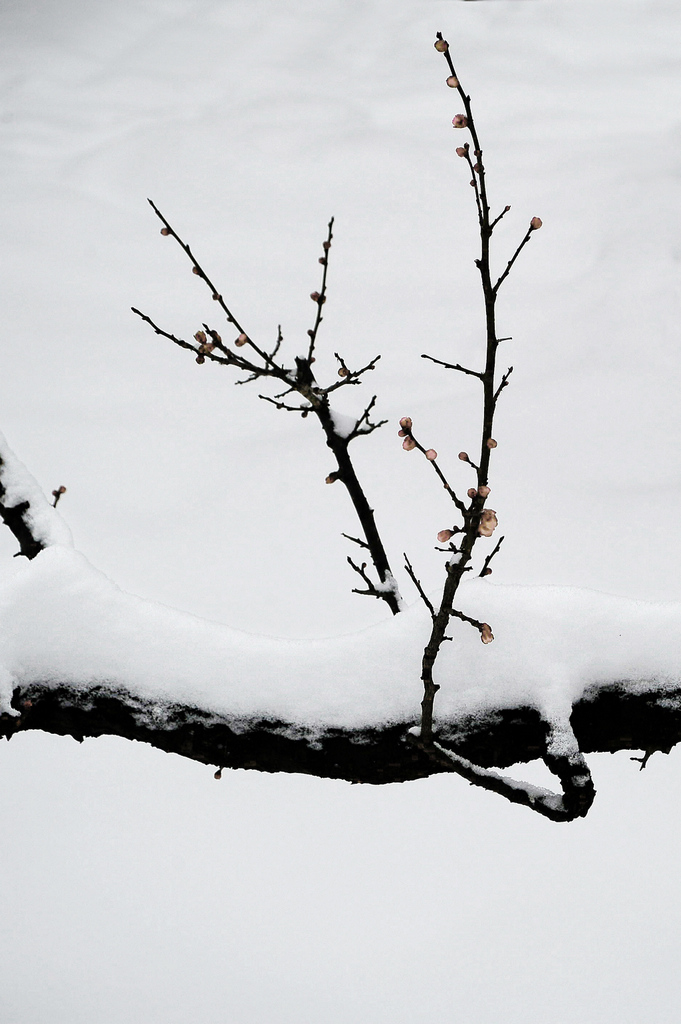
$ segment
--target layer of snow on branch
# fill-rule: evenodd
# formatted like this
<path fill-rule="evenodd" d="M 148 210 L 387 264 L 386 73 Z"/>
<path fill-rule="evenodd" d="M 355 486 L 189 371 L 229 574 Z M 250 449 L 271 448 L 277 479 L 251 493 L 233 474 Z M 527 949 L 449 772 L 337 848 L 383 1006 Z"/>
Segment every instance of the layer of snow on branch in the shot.
<path fill-rule="evenodd" d="M 328 408 L 333 425 L 334 431 L 337 436 L 343 438 L 348 438 L 355 430 L 358 422 L 357 417 L 338 412 L 332 408 Z M 365 432 L 366 428 L 363 424 L 359 429 L 359 433 Z"/>
<path fill-rule="evenodd" d="M 73 543 L 71 532 L 62 517 L 48 501 L 36 480 L 12 451 L 2 433 L 0 433 L 0 478 L 5 489 L 3 504 L 8 507 L 13 507 L 27 501 L 30 506 L 26 519 L 35 538 L 46 546 L 57 545 L 72 547 Z"/>
<path fill-rule="evenodd" d="M 43 551 L 0 590 L 0 685 L 5 705 L 12 685 L 35 682 L 66 683 L 86 689 L 93 684 L 124 688 L 153 701 L 181 702 L 229 717 L 266 716 L 320 730 L 327 726 L 355 728 L 394 721 L 415 722 L 421 696 L 420 663 L 431 620 L 421 601 L 383 624 L 354 635 L 311 641 L 280 640 L 247 634 L 126 594 L 73 549 L 55 545 Z M 441 721 L 484 710 L 530 704 L 558 722 L 587 686 L 623 681 L 632 687 L 651 684 L 660 688 L 681 684 L 677 641 L 681 631 L 681 604 L 649 604 L 571 588 L 496 585 L 487 580 L 473 580 L 462 586 L 460 606 L 465 613 L 492 623 L 495 643 L 482 646 L 477 631 L 458 621 L 452 622 L 453 641 L 445 644 L 435 670 L 441 686 L 435 709 Z"/>

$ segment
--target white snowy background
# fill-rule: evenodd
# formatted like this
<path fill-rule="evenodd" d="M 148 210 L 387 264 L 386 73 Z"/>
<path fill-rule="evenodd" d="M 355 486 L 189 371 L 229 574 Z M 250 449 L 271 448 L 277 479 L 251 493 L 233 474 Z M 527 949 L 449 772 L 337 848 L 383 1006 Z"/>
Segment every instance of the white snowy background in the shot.
<path fill-rule="evenodd" d="M 500 404 L 491 498 L 506 538 L 493 578 L 501 582 L 569 584 L 652 601 L 681 597 L 678 298 L 681 15 L 677 3 L 492 0 L 488 2 L 253 2 L 6 0 L 0 11 L 3 342 L 0 375 L 0 429 L 46 489 L 67 485 L 61 507 L 81 551 L 126 590 L 256 633 L 296 638 L 348 633 L 385 618 L 384 607 L 354 596 L 341 530 L 356 532 L 345 494 L 323 482 L 332 465 L 316 424 L 268 408 L 220 368 L 203 365 L 156 336 L 129 312 L 133 304 L 187 338 L 214 312 L 210 297 L 144 201 L 150 195 L 194 249 L 254 338 L 274 340 L 279 322 L 293 356 L 312 322 L 319 250 L 330 215 L 337 217 L 318 367 L 332 374 L 334 349 L 353 365 L 384 354 L 369 382 L 338 404 L 351 413 L 375 390 L 390 425 L 354 447 L 395 568 L 405 548 L 428 587 L 437 588 L 443 569 L 432 543 L 452 516 L 424 461 L 401 451 L 395 422 L 406 413 L 462 487 L 470 483 L 455 454 L 478 441 L 477 384 L 421 361 L 421 351 L 475 365 L 482 341 L 473 199 L 450 120 L 460 110 L 432 41 L 442 29 L 473 102 L 485 150 L 492 204 L 513 206 L 494 238 L 500 268 L 534 214 L 545 221 L 501 292 L 499 324 L 515 374 Z M 210 769 L 124 741 L 60 739 L 35 733 L 0 747 L 0 1018 L 4 1024 L 248 1024 L 453 1022 L 457 1024 L 666 1024 L 679 1019 L 678 964 L 681 759 L 656 754 L 641 774 L 625 753 L 590 757 L 599 795 L 587 820 L 559 826 L 450 777 L 378 789 L 306 778 L 234 772 L 215 783 Z M 18 570 L 12 537 L 0 535 L 4 577 Z"/>

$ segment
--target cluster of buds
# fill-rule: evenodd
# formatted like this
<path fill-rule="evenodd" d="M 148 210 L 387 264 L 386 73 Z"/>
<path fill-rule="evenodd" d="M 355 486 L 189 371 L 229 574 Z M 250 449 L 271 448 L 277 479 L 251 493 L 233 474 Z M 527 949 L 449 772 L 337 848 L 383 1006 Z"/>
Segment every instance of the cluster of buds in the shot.
<path fill-rule="evenodd" d="M 497 516 L 495 511 L 490 509 L 486 509 L 481 512 L 480 521 L 478 527 L 478 535 L 486 537 L 491 537 L 498 524 Z"/>
<path fill-rule="evenodd" d="M 212 341 L 209 341 L 207 335 L 203 330 L 199 330 L 194 335 L 195 340 L 199 343 L 198 352 L 196 362 L 200 364 L 205 363 L 205 355 L 211 353 L 214 349 L 216 345 L 222 341 L 220 336 L 215 330 L 208 330 Z"/>
<path fill-rule="evenodd" d="M 413 423 L 411 417 L 401 417 L 400 421 L 400 429 L 397 435 L 404 438 L 402 446 L 406 451 L 410 451 L 418 447 L 417 443 L 411 433 Z M 424 451 L 425 456 L 429 461 L 433 461 L 437 459 L 437 452 L 432 448 Z"/>

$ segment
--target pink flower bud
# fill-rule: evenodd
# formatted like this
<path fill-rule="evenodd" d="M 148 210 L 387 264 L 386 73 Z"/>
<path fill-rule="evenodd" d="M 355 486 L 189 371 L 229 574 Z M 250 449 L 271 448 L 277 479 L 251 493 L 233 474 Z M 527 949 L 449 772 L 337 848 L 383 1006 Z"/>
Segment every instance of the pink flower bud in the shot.
<path fill-rule="evenodd" d="M 198 276 L 201 276 L 201 273 L 200 269 L 196 266 L 195 265 L 192 269 L 192 273 Z"/>
<path fill-rule="evenodd" d="M 327 263 L 327 259 L 324 257 L 320 257 L 318 261 L 321 265 L 326 265 Z"/>
<path fill-rule="evenodd" d="M 425 456 L 429 461 L 433 461 L 437 459 L 437 453 L 434 449 L 430 449 L 425 452 Z"/>
<path fill-rule="evenodd" d="M 205 343 L 207 339 L 205 332 L 199 329 L 194 335 L 195 340 L 201 344 Z"/>
<path fill-rule="evenodd" d="M 320 298 L 320 293 L 316 291 L 314 291 L 314 292 L 310 294 L 310 298 L 315 302 L 319 302 Z"/>
<path fill-rule="evenodd" d="M 490 487 L 483 485 L 478 488 L 478 493 L 482 498 L 486 498 L 490 493 Z"/>
<path fill-rule="evenodd" d="M 434 45 L 435 49 L 439 52 L 443 53 L 447 52 L 448 48 L 448 42 L 443 39 L 437 39 Z"/>
<path fill-rule="evenodd" d="M 338 370 L 338 376 L 343 378 L 349 376 L 349 371 L 346 366 L 341 366 Z"/>
<path fill-rule="evenodd" d="M 222 775 L 222 770 L 220 767 L 214 774 L 214 779 L 219 780 L 221 779 Z"/>
<path fill-rule="evenodd" d="M 212 299 L 215 301 L 219 301 L 222 297 L 218 293 L 214 292 L 212 296 Z"/>
<path fill-rule="evenodd" d="M 458 79 L 453 75 L 446 78 L 446 84 L 451 88 L 457 88 L 459 84 Z"/>
<path fill-rule="evenodd" d="M 497 442 L 493 438 L 489 438 L 486 442 L 486 446 L 490 449 L 493 449 L 497 447 Z"/>
<path fill-rule="evenodd" d="M 412 427 L 412 419 L 409 417 L 402 417 L 399 422 L 402 429 L 406 431 L 410 431 Z"/>
<path fill-rule="evenodd" d="M 451 529 L 446 529 L 441 531 L 437 534 L 437 538 L 440 543 L 445 543 L 450 540 L 453 535 L 454 537 L 454 533 Z"/>
<path fill-rule="evenodd" d="M 461 158 L 465 158 L 467 151 L 465 147 L 457 147 L 456 150 L 456 154 Z"/>
<path fill-rule="evenodd" d="M 470 462 L 468 454 L 464 451 L 458 453 L 458 459 L 465 462 Z"/>
<path fill-rule="evenodd" d="M 163 227 L 160 231 L 160 233 L 164 236 L 169 236 L 171 233 L 169 228 L 165 227 Z"/>
<path fill-rule="evenodd" d="M 247 335 L 242 332 L 235 341 L 234 343 L 237 347 L 241 347 L 247 343 L 249 339 Z"/>
<path fill-rule="evenodd" d="M 542 226 L 542 220 L 538 217 L 533 217 L 530 222 L 530 226 L 531 230 L 539 230 Z"/>
<path fill-rule="evenodd" d="M 480 536 L 490 537 L 498 525 L 498 520 L 495 511 L 487 509 L 481 513 L 480 522 L 478 528 L 478 532 Z"/>
<path fill-rule="evenodd" d="M 197 364 L 201 364 L 205 363 L 205 356 L 201 354 L 197 355 L 196 360 L 195 360 Z"/>
<path fill-rule="evenodd" d="M 475 498 L 477 495 L 477 490 L 474 488 L 469 488 L 467 492 L 468 497 L 471 498 Z"/>
<path fill-rule="evenodd" d="M 325 482 L 327 484 L 332 484 L 338 480 L 339 476 L 338 472 L 332 472 L 326 477 Z"/>
<path fill-rule="evenodd" d="M 494 639 L 494 636 L 492 632 L 491 628 L 488 623 L 483 623 L 481 630 L 481 639 L 482 643 L 487 644 L 491 643 Z"/>
<path fill-rule="evenodd" d="M 480 572 L 481 577 L 484 577 L 492 574 L 492 569 L 488 567 L 486 567 Z"/>
<path fill-rule="evenodd" d="M 324 241 L 323 244 L 323 249 L 328 252 L 332 244 L 328 241 Z"/>
<path fill-rule="evenodd" d="M 402 444 L 403 449 L 407 451 L 413 450 L 416 446 L 416 443 L 412 437 L 406 436 Z"/>
<path fill-rule="evenodd" d="M 467 117 L 463 114 L 458 114 L 453 118 L 452 123 L 453 127 L 459 129 L 466 128 L 468 124 Z"/>

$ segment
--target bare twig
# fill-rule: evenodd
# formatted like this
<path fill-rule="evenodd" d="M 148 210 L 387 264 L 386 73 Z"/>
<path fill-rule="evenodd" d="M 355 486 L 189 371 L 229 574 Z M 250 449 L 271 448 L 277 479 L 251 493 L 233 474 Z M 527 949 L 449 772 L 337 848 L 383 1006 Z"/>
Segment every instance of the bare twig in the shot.
<path fill-rule="evenodd" d="M 432 617 L 434 617 L 435 613 L 434 607 L 424 591 L 420 580 L 416 577 L 415 573 L 406 553 L 402 553 L 405 560 L 405 568 L 408 574 L 415 586 L 419 594 L 429 611 Z"/>
<path fill-rule="evenodd" d="M 492 552 L 485 558 L 483 566 L 479 574 L 479 578 L 491 574 L 492 570 L 488 567 L 496 554 L 497 554 L 504 539 L 504 536 L 501 536 Z"/>
<path fill-rule="evenodd" d="M 422 354 L 421 358 L 429 360 L 446 368 L 456 370 L 465 374 L 477 377 L 478 379 L 482 380 L 485 375 L 481 372 L 469 369 L 457 363 L 453 364 L 449 363 L 426 354 Z"/>

